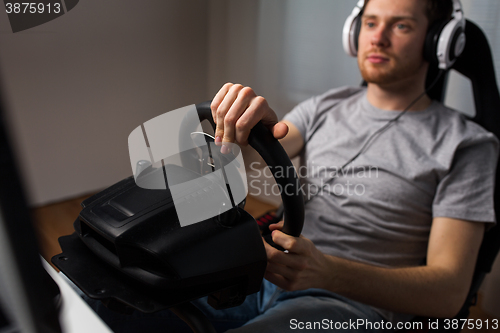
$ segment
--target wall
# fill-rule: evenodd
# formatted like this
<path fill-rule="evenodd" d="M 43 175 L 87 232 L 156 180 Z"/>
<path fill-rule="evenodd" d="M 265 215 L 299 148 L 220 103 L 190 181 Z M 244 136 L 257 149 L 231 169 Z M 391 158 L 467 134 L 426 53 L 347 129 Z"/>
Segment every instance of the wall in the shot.
<path fill-rule="evenodd" d="M 58 19 L 26 31 L 12 34 L 5 12 L 0 12 L 0 61 L 1 81 L 9 110 L 8 119 L 32 206 L 40 205 L 104 188 L 131 174 L 127 143 L 128 134 L 144 121 L 170 110 L 209 99 L 207 87 L 208 3 L 202 0 L 145 0 L 107 0 L 103 1 L 82 1 L 72 10 Z"/>

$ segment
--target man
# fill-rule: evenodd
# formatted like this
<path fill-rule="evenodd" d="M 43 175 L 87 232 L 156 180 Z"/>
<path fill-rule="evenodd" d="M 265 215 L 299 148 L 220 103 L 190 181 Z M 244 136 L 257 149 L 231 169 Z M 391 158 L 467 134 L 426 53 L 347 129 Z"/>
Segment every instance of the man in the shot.
<path fill-rule="evenodd" d="M 306 205 L 306 218 L 302 237 L 297 238 L 281 233 L 279 225 L 271 226 L 273 240 L 289 253 L 280 252 L 266 244 L 268 266 L 265 278 L 285 291 L 304 291 L 311 288 L 329 291 L 360 303 L 369 305 L 386 319 L 395 320 L 404 318 L 400 313 L 437 317 L 452 317 L 458 312 L 466 297 L 486 223 L 495 222 L 492 205 L 494 172 L 497 158 L 497 141 L 493 136 L 424 95 L 411 106 L 408 112 L 364 151 L 358 160 L 361 165 L 377 168 L 378 176 L 360 181 L 366 190 L 365 197 L 331 192 L 314 196 Z M 325 166 L 340 166 L 355 154 L 371 134 L 403 110 L 425 91 L 425 80 L 429 64 L 423 57 L 423 47 L 430 16 L 426 11 L 433 1 L 409 0 L 371 0 L 365 5 L 359 39 L 358 63 L 362 76 L 368 83 L 367 89 L 344 89 L 334 90 L 300 104 L 280 122 L 263 97 L 257 96 L 251 88 L 233 84 L 225 84 L 212 101 L 212 112 L 217 125 L 216 141 L 225 152 L 224 142 L 236 142 L 245 146 L 251 128 L 260 120 L 268 126 L 292 158 L 300 154 L 306 161 Z M 299 321 L 312 321 L 306 300 L 297 297 L 293 306 L 272 305 L 248 326 L 255 331 L 295 318 Z M 306 181 L 321 187 L 321 175 L 314 174 Z M 473 196 L 480 196 L 484 203 L 479 203 Z M 350 174 L 354 179 L 358 165 Z M 330 318 L 326 311 L 322 318 Z"/>

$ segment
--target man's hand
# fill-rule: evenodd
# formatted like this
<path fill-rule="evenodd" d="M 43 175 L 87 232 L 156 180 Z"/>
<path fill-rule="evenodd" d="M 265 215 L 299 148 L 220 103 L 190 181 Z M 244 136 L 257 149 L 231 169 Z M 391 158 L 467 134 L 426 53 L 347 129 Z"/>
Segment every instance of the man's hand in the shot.
<path fill-rule="evenodd" d="M 282 223 L 270 226 L 274 242 L 286 249 L 290 253 L 283 253 L 266 244 L 268 265 L 265 277 L 271 282 L 286 290 L 299 290 L 313 287 L 325 289 L 363 303 L 393 311 L 431 317 L 454 317 L 463 303 L 467 294 L 484 231 L 484 224 L 480 223 L 441 217 L 433 218 L 426 266 L 387 268 L 363 263 L 323 254 L 306 238 L 288 236 L 278 230 L 282 227 Z"/>
<path fill-rule="evenodd" d="M 226 83 L 219 91 L 214 98 L 211 104 L 212 116 L 216 124 L 215 139 L 215 144 L 220 145 L 225 142 L 236 143 L 243 146 L 248 145 L 248 137 L 252 128 L 260 121 L 270 129 L 276 139 L 282 139 L 288 132 L 288 127 L 285 123 L 279 122 L 276 114 L 269 106 L 265 98 L 259 96 L 249 87 L 244 87 L 239 84 Z M 224 148 L 220 150 L 225 153 Z"/>
<path fill-rule="evenodd" d="M 310 240 L 302 236 L 298 237 L 287 235 L 280 231 L 283 225 L 283 221 L 270 226 L 273 241 L 289 252 L 287 253 L 280 251 L 271 246 L 264 241 L 268 260 L 267 271 L 266 269 L 265 278 L 272 283 L 288 291 L 298 290 L 302 290 L 310 288 L 326 288 L 326 282 L 332 278 L 328 273 L 329 259 L 322 252 L 318 250 Z"/>

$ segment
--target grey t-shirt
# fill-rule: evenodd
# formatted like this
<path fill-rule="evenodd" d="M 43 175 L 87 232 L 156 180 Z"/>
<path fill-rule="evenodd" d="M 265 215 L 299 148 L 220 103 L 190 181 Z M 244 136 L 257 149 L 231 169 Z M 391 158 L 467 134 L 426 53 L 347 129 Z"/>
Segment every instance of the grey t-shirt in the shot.
<path fill-rule="evenodd" d="M 293 109 L 285 118 L 296 126 L 304 138 L 305 146 L 301 156 L 301 165 L 298 171 L 303 180 L 303 189 L 310 201 L 306 205 L 305 222 L 302 234 L 313 241 L 323 253 L 384 267 L 418 266 L 424 263 L 430 230 L 433 217 L 447 217 L 480 222 L 495 222 L 493 203 L 494 178 L 498 152 L 498 141 L 494 136 L 456 111 L 450 109 L 435 101 L 425 110 L 408 112 L 377 137 L 359 157 L 342 171 L 340 167 L 357 153 L 370 136 L 397 115 L 398 111 L 381 110 L 371 105 L 366 96 L 366 89 L 345 87 L 328 91 L 322 95 L 308 99 Z M 327 181 L 336 176 L 333 182 Z"/>
<path fill-rule="evenodd" d="M 306 143 L 299 172 L 305 182 L 303 188 L 307 197 L 325 187 L 306 204 L 306 216 L 303 235 L 313 241 L 319 249 L 328 254 L 386 267 L 416 266 L 424 262 L 432 219 L 437 216 L 484 222 L 494 222 L 493 198 L 494 178 L 498 152 L 498 143 L 495 137 L 459 113 L 434 101 L 427 110 L 408 112 L 388 129 L 377 137 L 359 157 L 342 171 L 340 167 L 357 153 L 369 136 L 397 115 L 398 111 L 387 111 L 376 108 L 367 101 L 365 88 L 339 88 L 307 100 L 296 107 L 284 117 L 298 128 Z M 338 177 L 332 182 L 326 182 L 333 177 Z"/>

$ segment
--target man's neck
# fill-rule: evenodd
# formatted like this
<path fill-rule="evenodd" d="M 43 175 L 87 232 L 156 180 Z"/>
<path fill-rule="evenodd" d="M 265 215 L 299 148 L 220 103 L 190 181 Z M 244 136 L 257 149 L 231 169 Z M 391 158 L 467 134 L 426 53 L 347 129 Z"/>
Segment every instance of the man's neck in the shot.
<path fill-rule="evenodd" d="M 381 85 L 372 83 L 368 83 L 367 96 L 369 103 L 380 109 L 387 110 L 404 110 L 418 97 L 424 92 L 424 85 L 407 85 L 400 82 L 389 85 Z M 431 104 L 431 100 L 427 94 L 425 94 L 409 108 L 409 111 L 418 111 L 426 109 Z"/>

